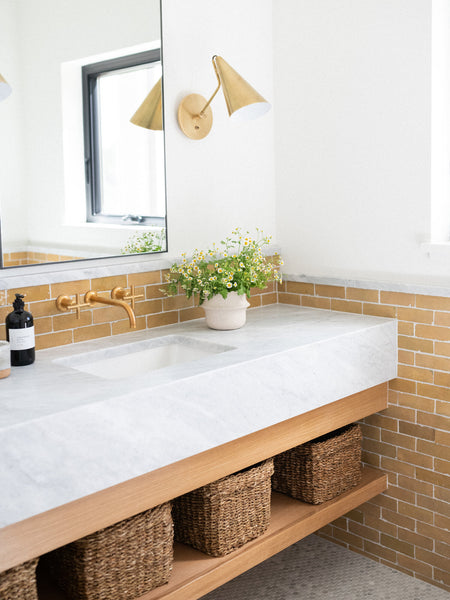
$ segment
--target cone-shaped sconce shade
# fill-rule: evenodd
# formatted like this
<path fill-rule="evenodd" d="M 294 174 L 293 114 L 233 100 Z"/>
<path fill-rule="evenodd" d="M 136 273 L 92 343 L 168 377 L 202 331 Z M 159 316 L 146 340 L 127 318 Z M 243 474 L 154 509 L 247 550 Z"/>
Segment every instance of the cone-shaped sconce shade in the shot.
<path fill-rule="evenodd" d="M 0 101 L 1 101 L 5 99 L 12 93 L 12 89 L 11 87 L 6 81 L 0 73 Z"/>
<path fill-rule="evenodd" d="M 271 108 L 270 104 L 220 56 L 214 56 L 214 61 L 221 84 L 230 117 L 241 120 L 254 119 L 266 114 Z"/>
<path fill-rule="evenodd" d="M 162 115 L 162 89 L 161 78 L 160 78 L 130 120 L 133 124 L 152 130 L 163 130 Z"/>

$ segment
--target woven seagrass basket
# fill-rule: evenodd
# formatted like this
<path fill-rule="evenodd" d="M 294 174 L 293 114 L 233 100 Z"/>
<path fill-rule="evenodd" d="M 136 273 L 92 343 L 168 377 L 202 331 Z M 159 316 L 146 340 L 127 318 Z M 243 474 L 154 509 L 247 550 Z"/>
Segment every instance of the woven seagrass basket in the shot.
<path fill-rule="evenodd" d="M 190 545 L 211 556 L 223 556 L 239 548 L 249 541 L 263 534 L 266 530 L 270 521 L 271 476 L 273 472 L 273 460 L 269 459 L 253 467 L 226 477 L 184 495 L 174 500 L 173 514 L 176 540 Z"/>
<path fill-rule="evenodd" d="M 274 457 L 274 473 L 272 484 L 274 490 L 311 504 L 320 504 L 337 496 L 359 483 L 361 479 L 361 432 L 358 424 L 349 425 L 294 448 Z"/>
<path fill-rule="evenodd" d="M 38 559 L 34 559 L 1 573 L 0 574 L 0 600 L 38 600 L 36 584 L 36 570 Z"/>
<path fill-rule="evenodd" d="M 58 584 L 72 600 L 131 600 L 167 582 L 171 573 L 173 561 L 173 526 L 170 503 L 166 503 L 137 515 L 71 543 L 46 555 L 45 562 L 49 571 Z"/>

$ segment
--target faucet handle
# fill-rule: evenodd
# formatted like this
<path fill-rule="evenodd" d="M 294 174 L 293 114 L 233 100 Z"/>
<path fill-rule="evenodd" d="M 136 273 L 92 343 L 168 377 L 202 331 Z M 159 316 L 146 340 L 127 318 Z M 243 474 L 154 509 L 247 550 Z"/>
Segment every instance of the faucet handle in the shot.
<path fill-rule="evenodd" d="M 136 299 L 143 298 L 145 294 L 135 294 L 135 286 L 131 284 L 131 288 L 129 292 L 122 287 L 118 286 L 112 289 L 111 294 L 111 298 L 120 300 L 124 300 L 126 301 L 131 300 L 131 304 L 133 311 L 135 308 L 135 303 Z"/>
<path fill-rule="evenodd" d="M 77 314 L 77 319 L 80 319 L 81 315 L 81 308 L 91 306 L 87 303 L 80 302 L 80 294 L 76 293 L 76 300 L 67 295 L 60 295 L 56 300 L 56 306 L 59 311 L 64 312 L 75 310 Z"/>

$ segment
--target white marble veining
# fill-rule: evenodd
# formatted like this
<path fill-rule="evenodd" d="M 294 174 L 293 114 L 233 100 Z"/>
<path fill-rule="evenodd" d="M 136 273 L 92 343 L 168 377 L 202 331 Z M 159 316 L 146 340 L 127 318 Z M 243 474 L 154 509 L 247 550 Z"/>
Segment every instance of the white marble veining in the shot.
<path fill-rule="evenodd" d="M 216 331 L 207 329 L 202 319 L 184 324 L 137 332 L 38 352 L 35 365 L 14 369 L 11 377 L 0 382 L 0 526 L 7 525 L 227 442 L 396 377 L 397 349 L 395 320 L 279 305 L 249 311 L 247 325 L 238 331 Z M 139 342 L 173 334 L 192 339 L 194 345 L 201 342 L 231 348 L 217 354 L 125 379 L 108 380 L 61 365 L 61 359 L 127 343 Z"/>

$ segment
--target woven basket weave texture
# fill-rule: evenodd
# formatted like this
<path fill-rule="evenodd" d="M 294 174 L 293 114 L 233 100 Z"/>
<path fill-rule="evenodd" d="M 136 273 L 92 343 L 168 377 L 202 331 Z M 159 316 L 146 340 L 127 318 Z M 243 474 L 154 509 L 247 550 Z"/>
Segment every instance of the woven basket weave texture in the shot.
<path fill-rule="evenodd" d="M 176 540 L 190 545 L 199 550 L 212 556 L 223 556 L 239 548 L 249 541 L 263 534 L 266 530 L 270 521 L 271 476 L 273 472 L 273 460 L 270 459 L 253 467 L 221 479 L 175 499 L 173 511 Z"/>
<path fill-rule="evenodd" d="M 173 561 L 173 526 L 170 503 L 166 503 L 125 520 L 67 545 L 46 555 L 46 563 L 52 575 L 58 584 L 72 600 L 131 600 L 167 582 L 171 573 Z"/>
<path fill-rule="evenodd" d="M 36 584 L 36 570 L 38 559 L 34 559 L 1 573 L 0 574 L 0 600 L 38 600 Z"/>
<path fill-rule="evenodd" d="M 354 424 L 347 426 L 287 451 L 274 457 L 274 473 L 272 484 L 275 491 L 287 494 L 306 503 L 320 504 L 337 496 L 359 483 L 361 479 L 361 433 L 359 425 Z"/>

